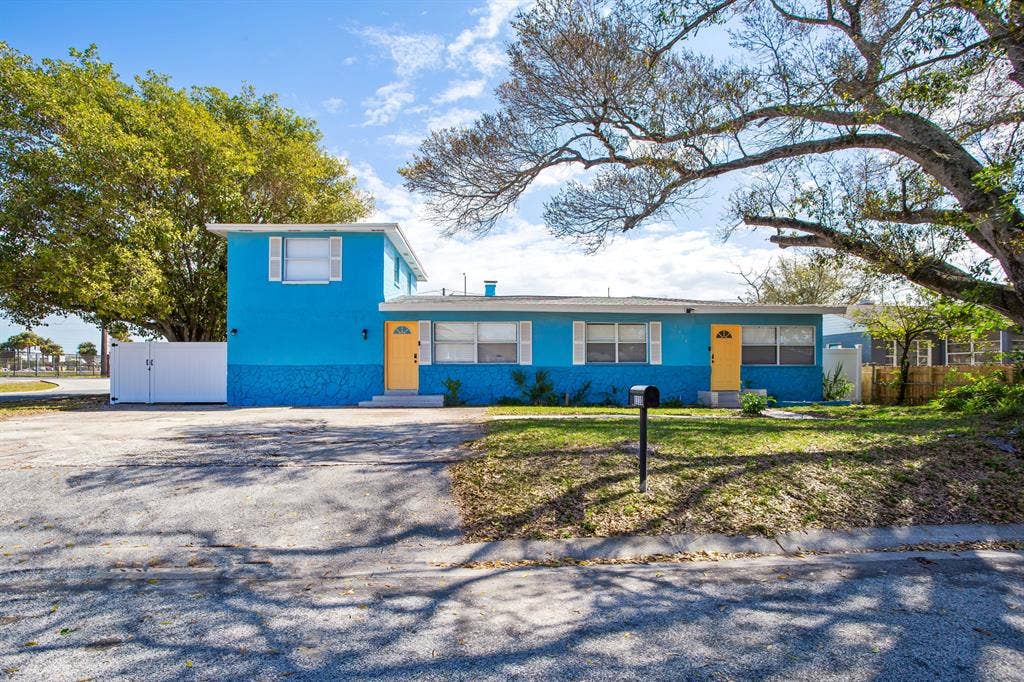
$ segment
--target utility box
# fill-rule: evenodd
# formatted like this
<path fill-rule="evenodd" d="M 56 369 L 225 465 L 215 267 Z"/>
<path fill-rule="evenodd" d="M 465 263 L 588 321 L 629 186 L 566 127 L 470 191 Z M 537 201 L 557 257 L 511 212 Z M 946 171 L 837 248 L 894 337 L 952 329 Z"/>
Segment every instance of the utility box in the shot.
<path fill-rule="evenodd" d="M 629 391 L 629 407 L 656 408 L 660 406 L 660 391 L 656 386 L 646 385 L 633 385 Z"/>

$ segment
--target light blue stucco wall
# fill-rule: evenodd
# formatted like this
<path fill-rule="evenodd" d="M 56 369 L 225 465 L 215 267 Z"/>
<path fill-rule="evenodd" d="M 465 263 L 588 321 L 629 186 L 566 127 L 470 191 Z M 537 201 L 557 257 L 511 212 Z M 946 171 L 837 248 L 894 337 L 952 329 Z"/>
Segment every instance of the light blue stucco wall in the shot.
<path fill-rule="evenodd" d="M 663 398 L 695 403 L 698 391 L 707 389 L 710 381 L 710 324 L 749 324 L 814 325 L 817 330 L 817 354 L 815 366 L 789 367 L 741 367 L 741 378 L 757 388 L 764 388 L 781 400 L 813 400 L 821 398 L 821 316 L 815 315 L 735 314 L 711 315 L 671 315 L 523 313 L 380 313 L 379 302 L 415 291 L 415 275 L 385 235 L 377 233 L 346 233 L 324 232 L 302 236 L 342 236 L 342 281 L 325 284 L 291 284 L 267 281 L 269 236 L 296 237 L 292 234 L 231 233 L 228 237 L 228 329 L 228 381 L 228 403 L 235 405 L 351 405 L 383 392 L 384 320 L 533 321 L 533 365 L 521 367 L 530 373 L 547 368 L 559 392 L 573 392 L 586 381 L 592 382 L 588 400 L 599 401 L 606 397 L 622 402 L 627 386 L 644 382 L 659 385 Z M 662 322 L 663 365 L 572 365 L 572 320 L 599 322 Z M 461 379 L 463 396 L 473 404 L 487 404 L 517 393 L 510 375 L 519 365 L 433 365 L 420 367 L 420 393 L 443 393 L 445 378 Z M 400 280 L 394 284 L 394 259 L 400 259 Z"/>
<path fill-rule="evenodd" d="M 663 398 L 696 403 L 697 392 L 710 387 L 710 324 L 730 324 L 813 325 L 816 330 L 816 358 L 814 366 L 741 366 L 741 380 L 756 388 L 765 388 L 779 400 L 819 400 L 821 396 L 821 315 L 738 314 L 704 315 L 563 314 L 559 313 L 522 314 L 506 313 L 454 313 L 406 314 L 388 313 L 387 318 L 397 320 L 465 321 L 530 320 L 533 324 L 533 365 L 432 364 L 420 367 L 420 393 L 444 393 L 444 380 L 451 378 L 462 381 L 461 396 L 472 404 L 489 404 L 504 396 L 516 397 L 518 393 L 511 379 L 512 370 L 523 369 L 531 375 L 538 369 L 548 370 L 558 393 L 573 392 L 587 381 L 592 382 L 588 400 L 599 401 L 606 397 L 624 402 L 624 392 L 631 384 L 657 384 Z M 662 322 L 663 364 L 572 365 L 572 320 L 595 322 Z"/>
<path fill-rule="evenodd" d="M 228 234 L 228 329 L 238 331 L 228 336 L 228 403 L 235 405 L 351 405 L 383 391 L 383 317 L 376 306 L 384 299 L 387 282 L 394 289 L 392 264 L 395 257 L 401 258 L 385 235 L 378 233 L 286 233 L 271 234 L 235 233 Z M 325 284 L 292 284 L 268 281 L 268 241 L 270 236 L 293 237 L 335 236 L 342 236 L 342 281 Z M 415 277 L 403 259 L 401 289 L 414 288 Z M 367 339 L 362 338 L 362 330 L 367 329 Z"/>

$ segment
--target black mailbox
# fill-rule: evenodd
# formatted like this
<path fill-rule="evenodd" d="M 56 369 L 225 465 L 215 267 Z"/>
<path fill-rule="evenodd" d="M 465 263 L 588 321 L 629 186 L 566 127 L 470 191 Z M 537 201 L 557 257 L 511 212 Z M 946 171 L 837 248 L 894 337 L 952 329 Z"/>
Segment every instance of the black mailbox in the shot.
<path fill-rule="evenodd" d="M 644 385 L 633 385 L 629 391 L 629 407 L 655 408 L 660 406 L 660 391 L 656 386 Z"/>

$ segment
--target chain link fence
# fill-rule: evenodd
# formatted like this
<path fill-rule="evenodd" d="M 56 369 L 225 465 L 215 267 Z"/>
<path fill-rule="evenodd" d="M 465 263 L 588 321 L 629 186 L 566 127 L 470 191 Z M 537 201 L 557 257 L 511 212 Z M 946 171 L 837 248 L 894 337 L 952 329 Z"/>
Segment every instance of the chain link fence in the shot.
<path fill-rule="evenodd" d="M 50 356 L 34 351 L 0 351 L 0 377 L 25 376 L 51 377 L 62 376 L 100 376 L 100 355 L 63 354 L 59 356 Z"/>

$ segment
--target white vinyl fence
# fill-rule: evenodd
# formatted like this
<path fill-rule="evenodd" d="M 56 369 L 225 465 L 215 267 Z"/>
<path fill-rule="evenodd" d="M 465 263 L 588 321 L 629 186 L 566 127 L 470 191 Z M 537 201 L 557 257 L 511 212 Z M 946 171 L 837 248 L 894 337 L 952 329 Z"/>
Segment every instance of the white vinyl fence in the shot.
<path fill-rule="evenodd" d="M 852 383 L 852 387 L 845 398 L 854 402 L 862 402 L 861 387 L 862 348 L 823 348 L 823 373 L 830 376 L 837 366 L 842 366 L 842 372 Z"/>
<path fill-rule="evenodd" d="M 150 342 L 134 343 L 116 342 L 111 344 L 110 361 L 111 375 L 110 404 L 135 403 L 224 403 L 226 399 L 227 344 L 222 342 Z"/>

